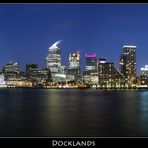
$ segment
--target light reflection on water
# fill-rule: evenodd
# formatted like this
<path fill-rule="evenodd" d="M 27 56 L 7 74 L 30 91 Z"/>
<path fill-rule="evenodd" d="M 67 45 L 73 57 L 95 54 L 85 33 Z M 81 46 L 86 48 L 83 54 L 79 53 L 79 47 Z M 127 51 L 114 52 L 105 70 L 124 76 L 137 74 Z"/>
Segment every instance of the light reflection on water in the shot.
<path fill-rule="evenodd" d="M 139 94 L 140 100 L 140 122 L 141 120 L 140 127 L 140 131 L 142 132 L 143 136 L 148 136 L 148 91 L 144 91 Z"/>
<path fill-rule="evenodd" d="M 78 89 L 0 89 L 0 136 L 30 136 L 41 137 L 50 136 L 54 137 L 58 136 L 65 136 L 63 137 L 72 136 L 92 137 L 96 136 L 98 137 L 109 136 L 113 137 L 124 136 L 138 136 L 148 136 L 148 91 L 138 90 L 108 90 L 86 89 L 82 90 Z"/>

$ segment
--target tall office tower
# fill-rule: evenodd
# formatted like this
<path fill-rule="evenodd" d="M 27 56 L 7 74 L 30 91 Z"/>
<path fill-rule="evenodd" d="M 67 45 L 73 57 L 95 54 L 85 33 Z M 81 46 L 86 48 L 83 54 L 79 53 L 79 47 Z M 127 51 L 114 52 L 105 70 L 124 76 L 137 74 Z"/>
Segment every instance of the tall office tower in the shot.
<path fill-rule="evenodd" d="M 49 70 L 52 78 L 51 78 L 53 83 L 64 82 L 66 81 L 66 76 L 67 75 L 63 74 L 61 64 L 61 50 L 58 46 L 60 42 L 61 44 L 61 41 L 58 41 L 56 42 L 50 47 L 49 48 L 48 52 L 49 51 L 48 57 L 47 55 L 46 60 L 46 69 Z"/>
<path fill-rule="evenodd" d="M 77 53 L 70 53 L 69 56 L 69 69 L 78 69 L 79 74 L 80 72 L 80 54 L 78 50 Z"/>
<path fill-rule="evenodd" d="M 93 78 L 93 80 L 95 79 L 94 76 L 98 75 L 97 72 L 97 67 L 98 69 L 97 64 L 97 59 L 96 54 L 85 54 L 86 64 L 85 71 L 83 71 L 83 82 L 88 84 L 92 84 L 91 78 Z M 97 81 L 99 80 L 95 80 Z M 96 83 L 98 82 L 94 82 Z M 93 74 L 93 77 L 92 76 Z"/>
<path fill-rule="evenodd" d="M 123 54 L 121 54 L 120 59 L 120 70 L 121 74 L 125 77 L 129 84 L 134 84 L 134 80 L 136 79 L 136 46 L 134 46 L 124 45 L 123 48 Z"/>
<path fill-rule="evenodd" d="M 58 46 L 58 44 L 62 41 L 58 41 L 56 42 L 50 47 L 49 48 L 48 52 L 49 51 L 48 57 L 47 55 L 46 60 L 46 68 L 50 69 L 51 73 L 51 74 L 55 75 L 54 74 L 60 73 L 61 69 L 61 50 Z"/>
<path fill-rule="evenodd" d="M 73 80 L 77 82 L 80 81 L 80 54 L 78 50 L 76 53 L 70 53 L 69 56 L 69 64 L 67 73 L 70 78 L 71 75 L 71 81 L 73 76 Z"/>
<path fill-rule="evenodd" d="M 96 71 L 97 69 L 97 59 L 96 54 L 85 54 L 86 62 L 86 71 Z"/>

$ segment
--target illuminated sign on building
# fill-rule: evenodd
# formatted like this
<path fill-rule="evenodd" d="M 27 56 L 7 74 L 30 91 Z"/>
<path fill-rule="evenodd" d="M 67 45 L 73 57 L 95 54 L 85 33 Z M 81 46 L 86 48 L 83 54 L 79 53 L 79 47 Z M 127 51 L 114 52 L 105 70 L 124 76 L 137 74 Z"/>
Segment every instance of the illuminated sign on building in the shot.
<path fill-rule="evenodd" d="M 96 54 L 85 54 L 85 57 L 88 58 L 96 58 Z"/>

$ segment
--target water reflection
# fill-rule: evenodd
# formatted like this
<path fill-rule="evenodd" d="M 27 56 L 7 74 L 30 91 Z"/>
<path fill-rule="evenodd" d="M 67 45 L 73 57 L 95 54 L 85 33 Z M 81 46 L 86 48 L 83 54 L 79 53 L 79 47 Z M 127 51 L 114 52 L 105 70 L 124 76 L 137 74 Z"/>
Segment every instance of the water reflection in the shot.
<path fill-rule="evenodd" d="M 141 118 L 140 122 L 141 120 L 140 125 L 140 130 L 142 135 L 144 136 L 148 136 L 148 91 L 143 91 L 139 93 L 140 103 L 140 120 Z"/>
<path fill-rule="evenodd" d="M 148 91 L 128 90 L 109 90 L 86 89 L 82 90 L 76 89 L 2 89 L 0 95 L 0 136 L 33 136 L 37 137 L 48 136 L 74 136 L 91 137 L 98 136 L 96 137 L 109 136 L 113 137 L 124 136 L 148 136 Z"/>

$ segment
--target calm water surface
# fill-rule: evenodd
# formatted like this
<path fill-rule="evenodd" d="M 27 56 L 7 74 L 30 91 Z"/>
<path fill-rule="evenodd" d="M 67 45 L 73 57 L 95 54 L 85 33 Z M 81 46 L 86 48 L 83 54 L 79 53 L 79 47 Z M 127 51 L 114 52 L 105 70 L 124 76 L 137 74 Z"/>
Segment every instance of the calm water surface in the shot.
<path fill-rule="evenodd" d="M 23 137 L 21 136 L 30 137 L 56 137 L 54 136 L 63 137 L 75 136 L 84 137 L 102 137 L 107 136 L 111 137 L 122 136 L 133 136 L 135 137 L 148 136 L 148 91 L 144 90 L 110 90 L 82 89 L 18 89 L 9 88 L 5 89 L 0 89 L 0 136 L 3 137 Z"/>

